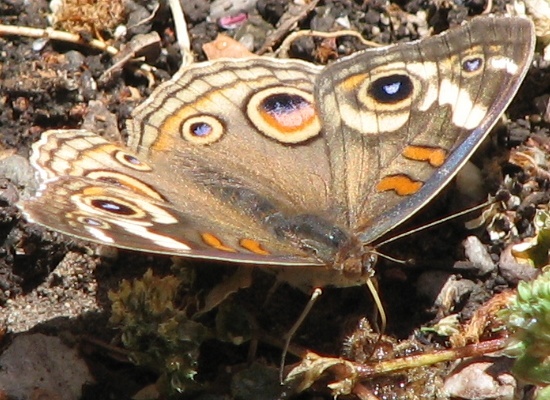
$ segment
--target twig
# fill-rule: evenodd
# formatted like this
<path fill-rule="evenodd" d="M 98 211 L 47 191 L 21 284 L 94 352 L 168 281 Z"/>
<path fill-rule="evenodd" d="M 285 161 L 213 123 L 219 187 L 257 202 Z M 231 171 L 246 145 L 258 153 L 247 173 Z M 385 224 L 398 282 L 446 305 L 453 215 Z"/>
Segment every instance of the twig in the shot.
<path fill-rule="evenodd" d="M 0 25 L 0 35 L 8 35 L 29 37 L 36 38 L 42 38 L 67 42 L 88 46 L 108 53 L 112 55 L 117 55 L 119 50 L 97 39 L 85 40 L 79 35 L 63 31 L 58 31 L 51 28 L 41 29 L 43 28 L 35 28 L 20 26 Z"/>
<path fill-rule="evenodd" d="M 430 365 L 440 362 L 444 362 L 501 351 L 509 345 L 509 339 L 505 338 L 499 338 L 473 344 L 454 349 L 438 350 L 394 359 L 377 362 L 362 364 L 354 364 L 357 375 L 360 379 L 367 379 L 385 374 L 415 367 Z"/>
<path fill-rule="evenodd" d="M 484 15 L 489 14 L 491 12 L 493 4 L 493 0 L 487 0 L 487 3 L 485 8 L 482 12 L 481 14 Z"/>
<path fill-rule="evenodd" d="M 154 19 L 157 12 L 160 8 L 160 3 L 157 3 L 154 7 L 149 16 L 139 21 L 133 25 L 132 26 L 128 26 L 128 29 L 130 29 L 138 27 L 151 21 Z"/>
<path fill-rule="evenodd" d="M 22 26 L 18 26 L 4 25 L 0 24 L 0 36 L 9 35 L 36 38 L 42 38 L 50 40 L 54 40 L 72 43 L 93 48 L 106 52 L 114 57 L 120 52 L 116 48 L 96 39 L 86 40 L 79 35 L 68 32 L 55 30 L 51 28 L 41 29 L 43 28 L 34 28 Z M 141 64 L 139 68 L 149 73 L 155 68 L 147 64 Z"/>
<path fill-rule="evenodd" d="M 301 37 L 311 37 L 332 38 L 344 36 L 352 36 L 358 39 L 364 44 L 371 47 L 379 47 L 384 45 L 375 42 L 364 39 L 358 32 L 350 30 L 346 30 L 334 32 L 324 32 L 309 30 L 300 30 L 302 31 L 295 32 L 289 35 L 283 42 L 277 52 L 278 57 L 284 58 L 288 58 L 288 53 L 292 42 Z"/>
<path fill-rule="evenodd" d="M 113 57 L 113 65 L 103 72 L 99 79 L 102 82 L 106 82 L 114 71 L 121 69 L 127 63 L 131 60 L 139 60 L 138 53 L 142 52 L 147 48 L 153 46 L 160 48 L 160 38 L 157 32 L 151 32 L 147 34 L 140 34 L 133 37 L 129 42 L 124 45 L 117 55 Z M 155 80 L 152 74 L 146 74 L 151 87 Z"/>
<path fill-rule="evenodd" d="M 282 37 L 290 31 L 290 30 L 295 28 L 299 21 L 307 17 L 307 16 L 315 7 L 320 0 L 312 0 L 305 5 L 298 4 L 294 4 L 294 2 L 289 2 L 289 10 L 281 17 L 281 21 L 277 29 L 266 38 L 263 45 L 261 47 L 257 52 L 258 55 L 261 55 L 273 47 L 276 43 L 280 41 Z"/>
<path fill-rule="evenodd" d="M 182 65 L 180 66 L 180 70 L 193 63 L 193 55 L 191 51 L 189 34 L 188 33 L 187 27 L 180 1 L 178 0 L 169 0 L 170 7 L 174 21 L 177 40 L 181 52 L 182 58 Z"/>

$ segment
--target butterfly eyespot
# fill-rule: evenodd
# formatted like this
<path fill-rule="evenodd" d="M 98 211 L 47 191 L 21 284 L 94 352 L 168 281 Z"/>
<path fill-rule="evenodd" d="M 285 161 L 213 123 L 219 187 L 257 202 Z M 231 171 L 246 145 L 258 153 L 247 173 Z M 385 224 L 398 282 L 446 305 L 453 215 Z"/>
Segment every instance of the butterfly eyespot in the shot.
<path fill-rule="evenodd" d="M 284 143 L 300 143 L 318 135 L 320 132 L 320 124 L 315 107 L 312 94 L 298 89 L 285 87 L 273 87 L 258 92 L 253 95 L 248 102 L 247 109 L 247 115 L 253 125 L 265 135 L 271 138 Z"/>
<path fill-rule="evenodd" d="M 134 170 L 141 171 L 152 171 L 152 168 L 148 165 L 139 160 L 138 158 L 121 150 L 117 150 L 114 154 L 114 158 L 120 163 L 125 166 Z"/>
<path fill-rule="evenodd" d="M 424 78 L 422 74 L 430 76 L 437 73 L 437 67 L 434 62 L 418 63 L 413 62 L 407 63 L 398 61 L 391 63 L 385 64 L 366 73 L 355 73 L 337 83 L 342 96 L 319 94 L 324 97 L 323 106 L 329 109 L 348 109 L 353 112 L 342 112 L 340 120 L 344 125 L 359 132 L 365 136 L 372 135 L 379 136 L 381 132 L 388 133 L 398 132 L 409 120 L 411 113 L 413 102 L 417 103 L 417 108 L 423 111 L 427 110 L 436 99 L 437 92 L 429 87 L 429 80 Z M 326 88 L 322 91 L 327 92 Z"/>
<path fill-rule="evenodd" d="M 192 124 L 190 127 L 190 131 L 192 135 L 200 137 L 208 136 L 208 135 L 212 134 L 213 130 L 213 129 L 210 125 L 203 122 L 199 122 L 199 123 Z"/>
<path fill-rule="evenodd" d="M 112 227 L 107 223 L 101 220 L 89 217 L 79 216 L 81 217 L 77 217 L 77 221 L 84 225 L 96 228 L 109 229 Z"/>
<path fill-rule="evenodd" d="M 97 180 L 115 186 L 129 189 L 139 194 L 147 196 L 154 199 L 166 201 L 165 197 L 149 185 L 137 179 L 125 174 L 112 171 L 93 171 L 85 175 L 89 178 Z"/>
<path fill-rule="evenodd" d="M 275 94 L 268 97 L 263 101 L 262 106 L 265 112 L 272 115 L 276 118 L 279 116 L 285 116 L 290 115 L 305 108 L 308 112 L 311 111 L 311 103 L 305 100 L 302 96 L 285 93 Z"/>
<path fill-rule="evenodd" d="M 462 70 L 468 74 L 473 74 L 483 69 L 483 61 L 482 57 L 476 56 L 477 57 L 472 57 L 467 59 L 462 62 Z"/>
<path fill-rule="evenodd" d="M 395 104 L 407 99 L 413 94 L 414 88 L 413 82 L 409 76 L 401 74 L 394 74 L 387 76 L 381 77 L 372 82 L 367 90 L 368 90 L 368 95 L 379 103 L 388 104 Z"/>
<path fill-rule="evenodd" d="M 201 115 L 189 118 L 182 123 L 181 130 L 181 137 L 187 141 L 195 144 L 204 145 L 213 143 L 220 139 L 225 131 L 224 125 L 216 118 L 208 115 Z"/>
<path fill-rule="evenodd" d="M 91 206 L 102 211 L 110 214 L 126 216 L 134 216 L 138 214 L 134 208 L 127 204 L 124 204 L 121 202 L 108 199 L 93 199 L 89 202 Z"/>

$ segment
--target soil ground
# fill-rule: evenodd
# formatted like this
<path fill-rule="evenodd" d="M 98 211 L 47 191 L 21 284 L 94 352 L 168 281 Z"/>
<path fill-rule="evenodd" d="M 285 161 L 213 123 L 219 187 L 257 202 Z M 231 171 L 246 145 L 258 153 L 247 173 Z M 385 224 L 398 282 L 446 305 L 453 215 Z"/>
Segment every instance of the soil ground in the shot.
<path fill-rule="evenodd" d="M 0 329 L 5 331 L 0 343 L 5 351 L 17 335 L 39 332 L 67 339 L 87 363 L 96 382 L 86 384 L 81 398 L 131 398 L 136 392 L 155 385 L 161 390 L 170 385 L 158 380 L 165 368 L 149 364 L 137 366 L 129 361 L 118 327 L 108 322 L 112 311 L 108 291 L 117 290 L 121 281 L 141 278 L 149 268 L 158 276 L 167 276 L 175 270 L 171 258 L 110 249 L 69 238 L 23 221 L 15 204 L 19 192 L 31 178 L 19 176 L 20 182 L 13 182 L 14 172 L 0 182 Z M 125 142 L 125 121 L 135 106 L 151 93 L 150 80 L 130 61 L 104 75 L 119 59 L 88 45 L 14 35 L 0 36 L 0 149 L 5 156 L 16 154 L 27 158 L 31 144 L 47 129 L 90 126 L 111 140 Z M 472 235 L 479 237 L 495 266 L 502 259 L 501 252 L 507 248 L 509 235 L 492 241 L 485 228 L 467 231 L 462 218 L 402 239 L 382 250 L 393 257 L 416 261 L 404 267 L 381 258 L 376 267 L 379 290 L 389 320 L 385 334 L 399 340 L 412 339 L 410 347 L 436 348 L 446 343 L 418 330 L 454 312 L 465 322 L 484 301 L 516 284 L 526 272 L 504 277 L 499 268 L 480 274 L 477 264 L 465 255 L 463 240 Z M 173 393 L 174 398 L 332 398 L 325 382 L 301 395 L 282 394 L 276 380 L 281 346 L 275 339 L 284 336 L 307 302 L 308 295 L 282 284 L 267 302 L 265 295 L 273 284 L 272 276 L 255 270 L 251 286 L 233 294 L 230 304 L 222 311 L 212 311 L 199 322 L 211 330 L 223 318 L 233 317 L 234 307 L 243 310 L 251 341 L 215 337 L 201 342 L 195 379 L 198 384 L 183 394 Z M 369 40 L 384 43 L 414 40 L 431 32 L 439 32 L 485 10 L 486 4 L 480 1 L 453 3 L 414 0 L 390 4 L 380 1 L 324 0 L 297 22 L 297 28 L 333 31 L 343 22 Z M 482 172 L 483 186 L 491 193 L 524 185 L 532 177 L 508 161 L 508 150 L 536 130 L 541 142 L 547 141 L 545 122 L 534 100 L 547 92 L 550 83 L 542 69 L 533 68 L 507 114 L 507 124 L 495 129 L 494 140 L 475 157 Z M 151 18 L 155 2 L 123 2 L 117 10 L 117 1 L 101 2 L 122 15 L 111 27 L 105 28 L 102 20 L 77 13 L 58 29 L 71 29 L 85 39 L 104 38 L 117 48 L 134 35 L 156 31 L 161 43 L 146 59 L 156 69 L 153 87 L 174 74 L 181 62 L 169 9 L 162 5 Z M 321 354 L 337 356 L 354 345 L 364 329 L 360 319 L 377 315 L 366 288 L 328 289 L 315 306 L 292 342 Z M 202 45 L 213 40 L 220 31 L 250 42 L 254 52 L 264 45 L 268 33 L 288 10 L 288 1 L 278 0 L 241 1 L 239 7 L 248 6 L 248 21 L 235 29 L 223 29 L 215 20 L 209 21 L 210 7 L 202 0 L 185 1 L 184 8 L 196 61 L 205 60 Z M 435 398 L 448 371 L 447 364 L 415 375 L 401 374 L 369 383 L 380 398 Z M 366 47 L 350 35 L 333 42 L 310 38 L 299 39 L 290 49 L 290 55 L 320 64 Z M 50 10 L 48 1 L 0 0 L 0 24 L 47 29 Z M 451 185 L 427 208 L 399 231 L 429 222 L 467 205 L 456 185 Z M 234 271 L 232 266 L 185 260 L 185 266 L 193 269 L 197 300 L 202 299 L 200 291 L 222 281 Z M 537 203 L 524 204 L 524 212 L 513 220 L 520 229 L 517 239 L 533 232 L 529 217 Z M 441 302 L 440 290 L 450 279 L 463 284 L 454 287 L 452 300 Z M 123 38 L 112 39 L 116 25 L 125 25 L 129 31 Z M 501 14 L 507 6 L 503 0 L 495 0 L 490 11 Z M 546 193 L 538 189 L 538 205 L 548 198 Z M 503 175 L 512 174 L 514 183 L 502 184 Z M 537 177 L 538 188 L 548 187 L 543 178 Z M 265 376 L 252 376 L 251 371 L 265 371 Z M 300 361 L 290 355 L 287 364 Z M 394 30 L 383 22 L 392 19 Z M 538 115 L 527 122 L 525 116 Z M 254 388 L 244 389 L 248 381 Z M 23 175 L 24 165 L 16 173 Z"/>

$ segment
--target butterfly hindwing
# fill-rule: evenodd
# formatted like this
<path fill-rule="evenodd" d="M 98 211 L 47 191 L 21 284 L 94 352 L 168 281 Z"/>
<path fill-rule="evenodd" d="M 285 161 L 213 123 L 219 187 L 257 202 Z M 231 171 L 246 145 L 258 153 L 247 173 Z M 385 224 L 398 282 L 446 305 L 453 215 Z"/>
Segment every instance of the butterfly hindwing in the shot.
<path fill-rule="evenodd" d="M 254 221 L 247 221 L 240 215 L 225 214 L 226 220 L 230 222 L 232 218 L 240 218 L 242 223 L 221 223 L 204 211 L 176 207 L 154 186 L 159 177 L 154 168 L 123 147 L 109 142 L 91 132 L 83 130 L 61 130 L 45 132 L 40 141 L 33 146 L 32 163 L 38 174 L 44 179 L 35 197 L 20 204 L 27 219 L 58 230 L 66 234 L 109 245 L 136 250 L 159 253 L 218 259 L 237 257 L 244 262 L 267 263 L 275 262 L 309 264 L 313 262 L 289 246 L 277 246 L 276 239 L 270 231 L 254 226 Z M 209 201 L 206 197 L 209 193 L 196 193 L 195 201 Z M 233 241 L 225 239 L 235 237 Z"/>

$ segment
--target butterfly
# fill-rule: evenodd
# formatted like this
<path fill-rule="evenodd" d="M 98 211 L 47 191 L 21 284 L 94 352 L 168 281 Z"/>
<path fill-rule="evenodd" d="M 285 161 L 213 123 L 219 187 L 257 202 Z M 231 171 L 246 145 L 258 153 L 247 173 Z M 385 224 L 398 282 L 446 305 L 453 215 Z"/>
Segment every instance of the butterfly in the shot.
<path fill-rule="evenodd" d="M 480 17 L 461 27 L 422 40 L 359 52 L 323 68 L 300 60 L 281 60 L 262 57 L 242 59 L 224 59 L 189 65 L 171 80 L 160 85 L 134 112 L 127 124 L 128 146 L 110 142 L 89 130 L 53 130 L 45 132 L 32 148 L 30 159 L 41 184 L 34 196 L 19 203 L 26 219 L 68 235 L 121 248 L 153 253 L 286 267 L 291 272 L 303 266 L 328 284 L 353 285 L 364 283 L 374 261 L 372 247 L 377 239 L 407 219 L 434 197 L 454 176 L 491 130 L 514 96 L 530 66 L 534 50 L 534 27 L 528 19 L 513 17 Z"/>

